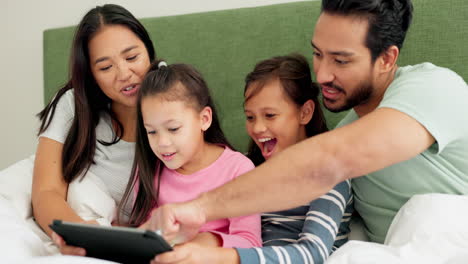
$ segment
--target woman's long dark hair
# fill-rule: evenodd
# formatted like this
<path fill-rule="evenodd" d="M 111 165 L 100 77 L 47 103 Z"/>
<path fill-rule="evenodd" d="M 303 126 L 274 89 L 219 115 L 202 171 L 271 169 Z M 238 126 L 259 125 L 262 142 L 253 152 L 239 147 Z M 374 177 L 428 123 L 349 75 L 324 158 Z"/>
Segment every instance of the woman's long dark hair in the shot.
<path fill-rule="evenodd" d="M 156 61 L 152 65 L 141 85 L 137 102 L 137 140 L 133 168 L 125 193 L 119 206 L 118 222 L 123 223 L 122 218 L 124 215 L 129 216 L 128 225 L 133 226 L 137 226 L 143 223 L 153 208 L 158 205 L 158 199 L 160 183 L 160 176 L 164 166 L 163 162 L 154 154 L 149 144 L 147 132 L 144 125 L 141 108 L 141 103 L 144 98 L 152 96 L 163 96 L 166 100 L 183 101 L 197 111 L 201 111 L 205 107 L 209 106 L 212 110 L 212 121 L 211 125 L 204 133 L 204 141 L 209 143 L 223 145 L 233 149 L 222 131 L 213 101 L 206 83 L 199 72 L 191 66 L 186 64 L 174 64 L 158 67 L 160 61 Z M 126 205 L 130 202 L 134 189 L 137 185 L 138 191 L 131 212 L 125 212 Z M 155 189 L 155 179 L 157 179 L 157 186 Z"/>
<path fill-rule="evenodd" d="M 278 78 L 284 91 L 295 104 L 300 108 L 307 100 L 312 100 L 315 105 L 313 116 L 311 120 L 305 127 L 307 137 L 313 136 L 328 130 L 323 113 L 318 100 L 319 88 L 317 84 L 312 82 L 309 64 L 304 56 L 297 54 L 293 54 L 286 56 L 279 56 L 258 62 L 253 71 L 246 75 L 244 93 L 244 103 L 264 88 L 265 83 L 274 78 Z M 260 149 L 255 142 L 251 139 L 247 155 L 253 162 L 257 166 L 265 161 Z M 249 93 L 249 97 L 245 97 L 247 89 L 255 82 L 255 90 Z"/>
<path fill-rule="evenodd" d="M 153 44 L 147 32 L 140 22 L 126 9 L 118 5 L 106 4 L 92 9 L 84 16 L 77 28 L 73 42 L 70 61 L 70 78 L 66 85 L 62 87 L 51 101 L 38 115 L 41 121 L 38 134 L 43 133 L 49 126 L 54 116 L 57 104 L 62 97 L 68 90 L 73 89 L 75 109 L 73 121 L 64 143 L 62 155 L 62 169 L 64 180 L 69 183 L 79 176 L 85 174 L 93 162 L 96 146 L 96 127 L 102 114 L 108 114 L 117 127 L 115 135 L 111 142 L 98 141 L 100 144 L 111 145 L 119 141 L 124 132 L 123 127 L 110 108 L 111 100 L 105 95 L 97 84 L 90 68 L 88 43 L 104 25 L 123 25 L 132 31 L 145 45 L 150 61 L 154 60 L 155 54 Z"/>

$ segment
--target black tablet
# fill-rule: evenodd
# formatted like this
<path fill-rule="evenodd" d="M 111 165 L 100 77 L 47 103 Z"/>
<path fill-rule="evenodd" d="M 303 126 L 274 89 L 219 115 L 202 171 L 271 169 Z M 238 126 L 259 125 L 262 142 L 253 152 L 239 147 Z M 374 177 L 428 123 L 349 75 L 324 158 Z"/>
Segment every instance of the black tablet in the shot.
<path fill-rule="evenodd" d="M 106 227 L 89 224 L 83 224 L 67 222 L 59 220 L 54 220 L 50 227 L 65 240 L 67 244 L 74 246 L 81 247 L 86 249 L 87 256 L 114 261 L 122 263 L 149 263 L 157 254 L 172 250 L 171 246 L 156 232 L 134 228 L 120 227 Z"/>

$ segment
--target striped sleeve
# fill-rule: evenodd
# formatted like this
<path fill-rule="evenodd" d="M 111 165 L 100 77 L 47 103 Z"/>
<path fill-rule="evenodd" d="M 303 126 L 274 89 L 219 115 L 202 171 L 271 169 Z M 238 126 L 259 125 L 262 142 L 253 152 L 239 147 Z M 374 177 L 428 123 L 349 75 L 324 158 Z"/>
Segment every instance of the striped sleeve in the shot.
<path fill-rule="evenodd" d="M 337 185 L 329 192 L 309 204 L 301 232 L 295 235 L 296 239 L 285 236 L 280 232 L 269 231 L 272 236 L 277 236 L 264 242 L 264 248 L 236 249 L 240 257 L 241 263 L 283 263 L 287 264 L 292 263 L 324 263 L 328 256 L 338 247 L 345 243 L 348 239 L 349 227 L 349 223 L 353 209 L 352 202 L 353 201 L 350 182 L 346 181 Z M 281 216 L 275 214 L 276 220 L 280 226 L 282 221 L 292 221 L 290 217 L 281 219 Z"/>

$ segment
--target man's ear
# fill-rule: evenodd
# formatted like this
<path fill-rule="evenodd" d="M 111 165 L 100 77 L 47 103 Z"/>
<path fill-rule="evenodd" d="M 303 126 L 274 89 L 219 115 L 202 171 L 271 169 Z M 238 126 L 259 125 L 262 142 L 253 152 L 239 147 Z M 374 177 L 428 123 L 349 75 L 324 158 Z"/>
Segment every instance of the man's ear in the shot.
<path fill-rule="evenodd" d="M 393 70 L 398 58 L 399 54 L 399 49 L 396 45 L 392 45 L 382 54 L 377 59 L 379 70 L 381 73 L 385 73 L 390 71 Z"/>
<path fill-rule="evenodd" d="M 300 123 L 301 125 L 305 125 L 309 123 L 312 118 L 314 111 L 315 107 L 315 103 L 311 100 L 309 99 L 301 106 L 300 111 Z"/>
<path fill-rule="evenodd" d="M 201 110 L 200 115 L 201 127 L 203 131 L 206 131 L 211 126 L 212 120 L 212 111 L 211 107 L 207 106 Z"/>

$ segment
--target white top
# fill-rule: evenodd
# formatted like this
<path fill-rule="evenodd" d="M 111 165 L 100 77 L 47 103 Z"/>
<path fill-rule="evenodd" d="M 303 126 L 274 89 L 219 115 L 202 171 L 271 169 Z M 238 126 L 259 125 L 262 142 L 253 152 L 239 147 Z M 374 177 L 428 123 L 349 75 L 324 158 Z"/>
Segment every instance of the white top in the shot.
<path fill-rule="evenodd" d="M 128 182 L 132 167 L 135 148 L 135 143 L 121 140 L 117 143 L 109 146 L 105 146 L 96 141 L 96 148 L 94 160 L 95 163 L 91 165 L 88 172 L 98 176 L 103 182 L 108 189 L 110 194 L 117 204 L 119 204 Z M 47 129 L 39 136 L 50 138 L 63 144 L 65 140 L 73 120 L 74 112 L 74 95 L 73 90 L 68 90 L 62 97 L 58 103 L 53 119 Z M 96 128 L 96 140 L 100 140 L 105 142 L 109 142 L 113 139 L 114 133 L 110 117 L 102 116 Z"/>

